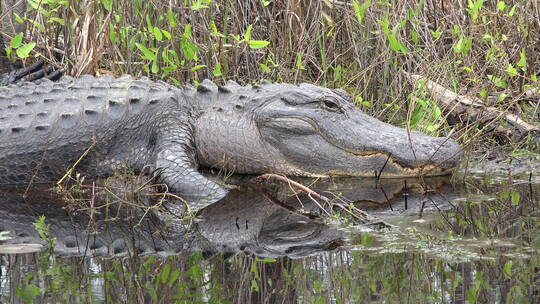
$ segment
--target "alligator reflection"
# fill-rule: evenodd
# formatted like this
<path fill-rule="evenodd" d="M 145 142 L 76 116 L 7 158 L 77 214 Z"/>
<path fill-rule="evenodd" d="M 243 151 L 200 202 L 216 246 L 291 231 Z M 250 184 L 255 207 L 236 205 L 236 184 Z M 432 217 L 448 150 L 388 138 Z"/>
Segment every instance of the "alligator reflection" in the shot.
<path fill-rule="evenodd" d="M 539 214 L 540 188 L 538 176 L 530 174 L 526 178 L 507 179 L 500 183 L 493 179 L 465 179 L 459 187 L 459 194 L 443 179 L 430 179 L 423 182 L 406 180 L 380 180 L 339 179 L 301 182 L 335 200 L 351 201 L 394 228 L 378 230 L 372 225 L 359 225 L 345 229 L 325 224 L 324 220 L 306 218 L 268 201 L 259 189 L 263 187 L 277 199 L 297 209 L 314 213 L 319 208 L 304 194 L 293 195 L 287 184 L 277 182 L 260 185 L 241 179 L 228 181 L 242 186 L 223 201 L 204 210 L 192 224 L 155 213 L 146 216 L 139 226 L 136 212 L 123 211 L 122 216 L 107 216 L 104 211 L 93 213 L 94 222 L 77 212 L 68 215 L 48 192 L 34 193 L 27 203 L 11 190 L 2 192 L 0 218 L 1 229 L 13 231 L 16 238 L 8 242 L 39 241 L 31 225 L 38 215 L 45 214 L 52 234 L 58 238 L 57 252 L 72 255 L 117 255 L 104 257 L 59 259 L 49 252 L 0 255 L 0 303 L 20 303 L 20 297 L 33 298 L 33 303 L 363 303 L 402 303 L 406 297 L 409 303 L 540 303 L 540 225 Z M 140 251 L 148 255 L 127 254 Z M 158 255 L 174 254 L 166 258 Z"/>
<path fill-rule="evenodd" d="M 207 256 L 222 253 L 229 255 L 244 252 L 266 257 L 304 257 L 336 248 L 345 243 L 348 237 L 346 230 L 326 224 L 324 220 L 307 218 L 274 203 L 260 191 L 262 187 L 280 201 L 294 208 L 315 213 L 319 211 L 316 203 L 305 194 L 293 192 L 287 184 L 276 182 L 267 182 L 261 186 L 241 176 L 228 181 L 241 186 L 220 201 L 202 210 L 194 221 L 181 220 L 153 212 L 145 213 L 143 218 L 130 211 L 123 211 L 120 216 L 111 210 L 91 213 L 91 218 L 78 212 L 67 212 L 62 207 L 62 203 L 49 191 L 35 191 L 22 198 L 18 189 L 9 188 L 0 192 L 0 231 L 9 231 L 8 240 L 0 241 L 0 245 L 37 243 L 45 245 L 45 241 L 40 238 L 33 225 L 41 215 L 45 215 L 51 236 L 56 238 L 55 252 L 61 255 L 95 256 L 138 253 L 147 254 L 169 255 L 187 251 L 201 251 Z M 424 212 L 428 210 L 447 209 L 456 194 L 445 178 L 438 178 L 420 181 L 413 179 L 393 179 L 385 180 L 346 178 L 348 179 L 299 180 L 304 184 L 336 201 L 356 203 L 358 207 L 374 214 L 381 213 Z"/>

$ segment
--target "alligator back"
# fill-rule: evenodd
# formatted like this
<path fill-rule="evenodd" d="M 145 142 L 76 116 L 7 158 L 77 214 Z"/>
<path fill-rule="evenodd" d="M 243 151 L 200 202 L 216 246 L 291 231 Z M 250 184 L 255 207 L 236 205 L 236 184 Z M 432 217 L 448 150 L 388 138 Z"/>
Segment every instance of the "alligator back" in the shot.
<path fill-rule="evenodd" d="M 176 88 L 161 82 L 153 82 L 146 78 L 136 79 L 126 76 L 120 78 L 84 76 L 78 79 L 64 77 L 56 83 L 45 79 L 34 83 L 25 83 L 20 86 L 11 86 L 0 89 L 0 184 L 14 184 L 50 181 L 59 178 L 84 154 L 86 155 L 78 165 L 77 170 L 89 174 L 109 174 L 114 167 L 122 166 L 126 160 L 144 162 L 148 153 L 142 153 L 141 149 L 146 149 L 152 140 L 152 122 L 158 114 L 173 106 L 177 106 Z"/>

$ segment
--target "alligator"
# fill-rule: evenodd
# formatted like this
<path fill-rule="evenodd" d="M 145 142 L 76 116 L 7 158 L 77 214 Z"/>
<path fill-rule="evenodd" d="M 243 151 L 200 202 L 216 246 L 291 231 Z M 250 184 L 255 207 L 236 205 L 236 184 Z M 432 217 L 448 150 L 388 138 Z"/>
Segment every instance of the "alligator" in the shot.
<path fill-rule="evenodd" d="M 54 198 L 47 189 L 39 186 L 22 199 L 17 189 L 0 188 L 0 199 L 2 203 L 0 210 L 0 232 L 7 232 L 8 239 L 0 242 L 0 255 L 17 246 L 26 246 L 37 251 L 46 247 L 48 243 L 40 237 L 33 224 L 41 216 L 45 216 L 49 235 L 56 239 L 52 251 L 61 256 L 98 256 L 153 255 L 166 256 L 200 251 L 206 258 L 221 254 L 228 258 L 239 253 L 253 254 L 263 257 L 276 257 L 287 256 L 293 258 L 305 257 L 334 249 L 345 243 L 347 233 L 335 227 L 297 215 L 269 201 L 256 189 L 232 189 L 225 198 L 209 206 L 201 211 L 197 220 L 192 224 L 177 218 L 151 212 L 146 214 L 135 208 L 127 210 L 125 206 L 119 209 L 120 216 L 113 217 L 109 214 L 117 214 L 113 206 L 108 213 L 97 212 L 90 218 L 84 214 L 63 209 L 61 199 Z M 305 201 L 304 206 L 309 209 L 315 209 L 313 202 Z"/>
<path fill-rule="evenodd" d="M 241 253 L 263 257 L 281 257 L 300 258 L 335 249 L 347 243 L 349 232 L 307 215 L 316 215 L 321 213 L 320 207 L 306 194 L 293 192 L 287 184 L 268 181 L 261 185 L 248 178 L 234 176 L 228 181 L 240 187 L 231 190 L 225 198 L 201 210 L 196 221 L 191 224 L 175 216 L 170 216 L 160 211 L 145 212 L 136 208 L 120 207 L 118 215 L 114 203 L 108 212 L 94 212 L 91 217 L 79 211 L 75 212 L 62 208 L 63 200 L 50 191 L 46 185 L 39 185 L 22 197 L 25 188 L 0 187 L 0 233 L 9 238 L 0 242 L 0 255 L 10 249 L 20 246 L 36 250 L 48 245 L 40 236 L 33 225 L 40 216 L 45 216 L 50 235 L 56 239 L 53 250 L 59 256 L 118 256 L 140 254 L 151 254 L 163 256 L 194 252 L 202 252 L 204 256 L 211 257 L 220 254 L 228 257 Z M 381 179 L 375 186 L 374 179 L 345 178 L 317 180 L 306 178 L 298 179 L 321 193 L 325 192 L 340 193 L 340 199 L 346 203 L 355 202 L 372 214 L 397 215 L 424 213 L 448 210 L 454 206 L 449 202 L 463 196 L 450 187 L 445 177 L 426 179 Z M 156 196 L 143 196 L 143 200 L 150 200 Z M 282 203 L 276 205 L 269 196 Z M 430 191 L 414 191 L 420 187 Z M 376 229 L 372 224 L 364 227 Z"/>
<path fill-rule="evenodd" d="M 273 173 L 287 175 L 319 177 L 326 176 L 375 176 L 379 178 L 413 176 L 432 176 L 449 174 L 457 167 L 462 154 L 460 146 L 450 138 L 431 137 L 419 132 L 396 127 L 378 120 L 360 111 L 344 90 L 325 88 L 310 84 L 265 83 L 258 85 L 240 85 L 232 80 L 221 86 L 205 79 L 196 87 L 188 85 L 179 87 L 146 78 L 100 76 L 96 77 L 86 75 L 76 79 L 65 76 L 56 81 L 45 79 L 0 88 L 0 184 L 34 184 L 54 181 L 73 171 L 89 177 L 109 176 L 118 171 L 149 172 L 170 191 L 187 200 L 195 211 L 223 198 L 228 191 L 224 184 L 200 174 L 200 168 L 216 168 L 225 173 L 254 174 Z"/>

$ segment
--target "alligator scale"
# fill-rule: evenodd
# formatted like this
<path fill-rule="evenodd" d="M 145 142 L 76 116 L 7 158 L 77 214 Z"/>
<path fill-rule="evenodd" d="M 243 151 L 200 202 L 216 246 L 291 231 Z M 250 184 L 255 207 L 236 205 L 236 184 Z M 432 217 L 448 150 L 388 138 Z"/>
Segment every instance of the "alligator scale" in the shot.
<path fill-rule="evenodd" d="M 138 79 L 126 76 L 120 78 L 83 76 L 79 79 L 64 77 L 55 82 L 46 79 L 0 88 L 0 184 L 24 184 L 56 181 L 75 165 L 75 171 L 87 176 L 107 176 L 126 167 L 138 173 L 146 167 L 158 175 L 158 181 L 167 185 L 169 190 L 201 206 L 221 199 L 227 192 L 223 187 L 200 174 L 198 168 L 209 167 L 245 174 L 274 173 L 305 176 L 328 176 L 332 175 L 389 177 L 446 174 L 456 167 L 461 156 L 460 146 L 450 139 L 430 137 L 421 133 L 395 127 L 368 116 L 356 108 L 344 92 L 306 84 L 264 84 L 257 86 L 241 86 L 231 81 L 222 87 L 206 80 L 196 88 L 190 86 L 178 87 L 144 78 Z"/>

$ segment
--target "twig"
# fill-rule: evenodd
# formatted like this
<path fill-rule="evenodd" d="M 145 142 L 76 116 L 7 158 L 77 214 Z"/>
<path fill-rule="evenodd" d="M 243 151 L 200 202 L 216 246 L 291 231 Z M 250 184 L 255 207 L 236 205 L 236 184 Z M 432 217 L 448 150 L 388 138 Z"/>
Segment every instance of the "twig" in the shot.
<path fill-rule="evenodd" d="M 309 219 L 315 219 L 319 217 L 317 216 L 312 214 L 299 212 L 294 208 L 283 203 L 276 198 L 270 194 L 264 189 L 262 189 L 262 194 L 269 200 L 273 203 L 280 207 L 281 207 L 290 212 L 300 216 L 305 217 Z"/>
<path fill-rule="evenodd" d="M 77 160 L 66 172 L 59 181 L 57 181 L 56 185 L 58 186 L 62 186 L 61 185 L 66 178 L 69 177 L 75 168 L 90 151 L 95 145 L 96 143 L 95 138 L 92 142 L 92 143 L 83 153 Z"/>
<path fill-rule="evenodd" d="M 271 179 L 275 179 L 287 183 L 291 186 L 296 188 L 307 194 L 309 198 L 313 201 L 328 215 L 331 214 L 317 202 L 313 197 L 315 197 L 321 200 L 326 203 L 331 207 L 338 207 L 352 216 L 358 218 L 363 218 L 370 221 L 374 219 L 374 218 L 364 211 L 359 209 L 354 206 L 344 203 L 337 203 L 333 202 L 328 198 L 303 185 L 288 178 L 277 174 L 264 174 L 257 177 L 257 181 L 259 181 Z"/>

